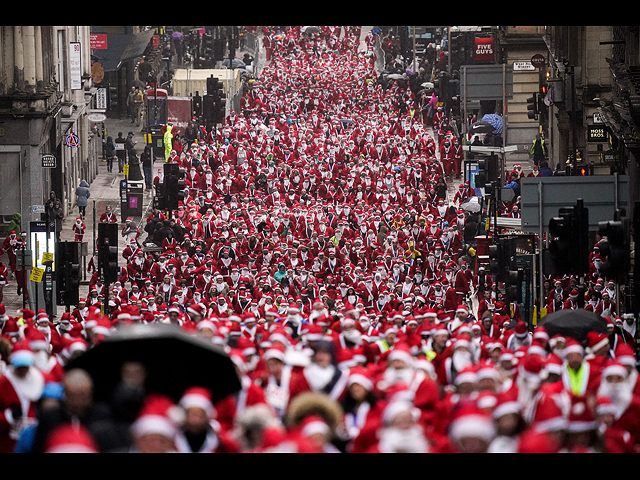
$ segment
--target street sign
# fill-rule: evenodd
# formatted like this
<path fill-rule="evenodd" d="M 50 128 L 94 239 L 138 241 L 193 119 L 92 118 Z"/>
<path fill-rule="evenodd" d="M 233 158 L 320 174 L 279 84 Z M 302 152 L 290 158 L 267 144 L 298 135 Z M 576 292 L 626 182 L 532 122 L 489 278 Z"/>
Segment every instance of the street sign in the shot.
<path fill-rule="evenodd" d="M 107 108 L 107 88 L 98 88 L 96 95 L 96 108 L 100 110 L 106 110 Z"/>
<path fill-rule="evenodd" d="M 513 67 L 514 71 L 535 71 L 536 67 L 530 62 L 514 62 Z"/>
<path fill-rule="evenodd" d="M 108 49 L 107 40 L 107 34 L 90 34 L 90 49 L 95 50 L 104 50 Z"/>
<path fill-rule="evenodd" d="M 69 74 L 71 82 L 71 90 L 78 90 L 82 89 L 82 64 L 81 43 L 77 42 L 71 42 L 69 45 Z"/>
<path fill-rule="evenodd" d="M 34 267 L 32 271 L 30 278 L 30 281 L 37 283 L 41 283 L 42 282 L 45 271 L 45 269 Z"/>
<path fill-rule="evenodd" d="M 540 54 L 535 54 L 532 58 L 531 62 L 534 67 L 539 68 L 543 68 L 546 64 L 546 60 L 544 56 Z"/>
<path fill-rule="evenodd" d="M 43 205 L 33 205 L 32 208 L 32 213 L 37 214 L 39 214 L 46 213 L 45 206 Z"/>
<path fill-rule="evenodd" d="M 54 260 L 54 254 L 52 253 L 43 253 L 42 261 L 41 262 L 42 264 L 46 264 L 48 262 L 53 262 Z"/>
<path fill-rule="evenodd" d="M 57 167 L 57 163 L 55 155 L 43 155 L 42 158 L 42 168 L 55 168 Z"/>

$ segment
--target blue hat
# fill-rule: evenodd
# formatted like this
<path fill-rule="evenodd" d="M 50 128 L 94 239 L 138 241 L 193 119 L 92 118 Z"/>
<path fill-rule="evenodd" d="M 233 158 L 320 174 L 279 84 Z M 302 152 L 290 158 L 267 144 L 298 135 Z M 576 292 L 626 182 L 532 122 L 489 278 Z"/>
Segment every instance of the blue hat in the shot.
<path fill-rule="evenodd" d="M 42 398 L 54 399 L 62 401 L 64 399 L 63 386 L 59 383 L 52 382 L 48 382 L 45 386 L 42 394 Z"/>

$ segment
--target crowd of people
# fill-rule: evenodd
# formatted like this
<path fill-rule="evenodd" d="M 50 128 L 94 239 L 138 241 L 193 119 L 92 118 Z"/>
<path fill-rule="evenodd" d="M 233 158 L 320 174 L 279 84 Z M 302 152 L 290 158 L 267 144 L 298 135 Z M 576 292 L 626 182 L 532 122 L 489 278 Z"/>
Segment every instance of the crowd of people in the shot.
<path fill-rule="evenodd" d="M 436 108 L 431 119 L 424 112 L 429 101 L 394 83 L 380 85 L 374 66 L 375 37 L 362 38 L 361 27 L 324 27 L 312 37 L 298 27 L 260 27 L 268 40 L 270 62 L 243 100 L 241 111 L 231 113 L 221 131 L 168 158 L 187 170 L 185 198 L 175 213 L 155 210 L 147 220 L 147 241 L 163 249 L 161 254 L 145 254 L 140 230 L 128 218 L 121 234 L 128 242 L 118 281 L 107 290 L 92 260 L 90 293 L 55 326 L 43 311 L 23 310 L 14 318 L 0 308 L 2 335 L 0 373 L 0 451 L 199 452 L 453 453 L 636 452 L 640 443 L 640 403 L 633 318 L 616 318 L 610 304 L 602 305 L 601 315 L 609 315 L 609 335 L 590 333 L 585 344 L 532 328 L 516 307 L 505 304 L 504 290 L 478 262 L 472 245 L 481 222 L 462 207 L 476 194 L 465 182 L 454 195 L 446 185 L 459 174 L 456 137 L 440 127 L 447 121 Z M 92 401 L 95 378 L 80 370 L 64 371 L 64 366 L 129 324 L 169 324 L 225 348 L 236 367 L 243 390 L 217 403 L 211 392 L 195 385 L 178 400 L 145 391 L 144 374 L 134 362 L 122 366 L 123 389 L 112 405 Z M 575 299 L 571 277 L 561 277 L 548 298 Z M 114 213 L 107 211 L 99 221 L 119 223 Z M 603 287 L 594 268 L 594 286 Z"/>

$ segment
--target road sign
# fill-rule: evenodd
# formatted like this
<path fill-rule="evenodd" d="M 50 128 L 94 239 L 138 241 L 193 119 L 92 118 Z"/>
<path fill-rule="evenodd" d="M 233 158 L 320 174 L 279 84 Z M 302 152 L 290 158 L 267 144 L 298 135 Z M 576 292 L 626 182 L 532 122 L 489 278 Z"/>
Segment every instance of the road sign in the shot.
<path fill-rule="evenodd" d="M 32 213 L 37 214 L 46 213 L 45 206 L 43 205 L 33 205 L 32 208 Z"/>
<path fill-rule="evenodd" d="M 41 262 L 42 264 L 46 264 L 48 262 L 53 262 L 54 260 L 54 254 L 52 253 L 43 253 L 43 257 Z"/>
<path fill-rule="evenodd" d="M 34 267 L 32 271 L 30 278 L 30 281 L 37 283 L 41 283 L 42 282 L 45 271 L 45 269 Z"/>
<path fill-rule="evenodd" d="M 79 141 L 79 137 L 73 133 L 70 133 L 66 138 L 65 143 L 68 147 L 75 148 L 79 147 L 80 143 Z"/>
<path fill-rule="evenodd" d="M 56 158 L 55 155 L 43 155 L 42 158 L 42 168 L 56 168 L 57 164 Z"/>

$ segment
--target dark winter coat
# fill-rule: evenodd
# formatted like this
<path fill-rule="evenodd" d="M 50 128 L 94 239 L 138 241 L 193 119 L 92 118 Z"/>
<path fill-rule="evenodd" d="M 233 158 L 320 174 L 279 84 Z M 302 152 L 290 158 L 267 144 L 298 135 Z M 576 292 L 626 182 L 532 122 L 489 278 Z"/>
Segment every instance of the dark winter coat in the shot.
<path fill-rule="evenodd" d="M 90 192 L 88 183 L 84 180 L 82 180 L 79 187 L 76 190 L 77 201 L 77 206 L 82 207 L 86 207 L 88 204 L 88 199 L 90 196 Z"/>

